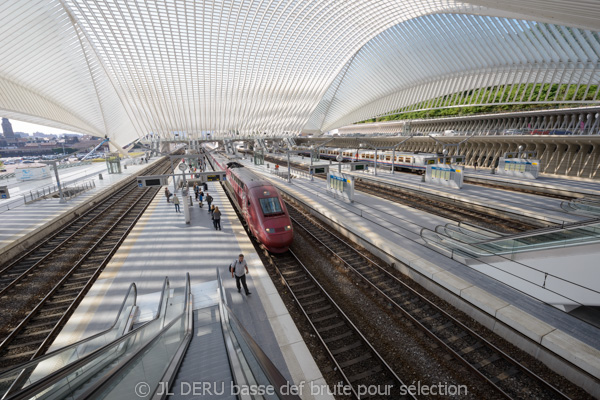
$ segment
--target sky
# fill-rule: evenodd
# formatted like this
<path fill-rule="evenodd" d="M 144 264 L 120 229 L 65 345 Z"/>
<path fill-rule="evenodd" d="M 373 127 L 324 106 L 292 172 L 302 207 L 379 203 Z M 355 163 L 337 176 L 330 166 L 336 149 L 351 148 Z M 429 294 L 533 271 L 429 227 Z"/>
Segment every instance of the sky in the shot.
<path fill-rule="evenodd" d="M 77 132 L 69 131 L 46 126 L 33 124 L 12 119 L 9 119 L 12 125 L 14 132 L 23 132 L 31 134 L 35 132 L 41 132 L 47 134 L 54 134 L 56 135 L 64 133 L 79 133 Z"/>

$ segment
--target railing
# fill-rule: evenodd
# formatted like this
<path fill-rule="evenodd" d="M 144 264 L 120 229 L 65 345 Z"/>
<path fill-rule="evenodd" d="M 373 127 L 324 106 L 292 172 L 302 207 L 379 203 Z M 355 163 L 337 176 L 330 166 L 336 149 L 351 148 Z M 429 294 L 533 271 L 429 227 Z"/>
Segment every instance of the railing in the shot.
<path fill-rule="evenodd" d="M 57 164 L 57 169 L 64 169 L 81 166 L 87 165 L 91 165 L 92 163 L 92 161 L 79 161 L 81 162 L 73 163 L 67 163 Z"/>
<path fill-rule="evenodd" d="M 82 192 L 92 189 L 96 187 L 94 179 L 81 182 L 63 184 L 61 187 L 65 200 L 69 200 L 75 197 Z M 25 204 L 42 199 L 50 195 L 56 195 L 59 193 L 57 185 L 53 185 L 51 186 L 42 188 L 34 191 L 32 190 L 27 194 L 23 194 L 23 197 Z"/>
<path fill-rule="evenodd" d="M 595 304 L 600 298 L 600 293 L 594 281 L 585 286 L 574 281 L 523 263 L 514 258 L 513 254 L 519 252 L 498 252 L 494 249 L 477 247 L 472 244 L 468 244 L 454 238 L 423 228 L 420 235 L 424 241 L 448 257 L 463 263 L 469 263 L 468 259 L 476 259 L 477 270 L 502 281 L 512 281 L 511 286 L 543 289 L 543 292 L 528 290 L 524 293 L 544 301 L 547 295 L 549 299 L 557 296 L 575 305 L 581 305 L 590 303 Z M 550 249 L 559 247 L 546 246 Z"/>
<path fill-rule="evenodd" d="M 39 357 L 34 360 L 18 365 L 0 375 L 0 398 L 5 398 L 18 390 L 22 390 L 74 362 L 80 360 L 85 356 L 113 341 L 124 334 L 130 329 L 134 311 L 136 310 L 137 288 L 132 282 L 117 315 L 111 327 L 101 332 L 83 340 Z"/>
<path fill-rule="evenodd" d="M 457 229 L 446 226 L 436 228 L 435 235 L 441 235 L 440 240 L 445 241 L 454 249 L 459 250 L 467 256 L 473 258 L 486 257 L 492 255 L 509 255 L 536 250 L 551 249 L 600 242 L 600 221 L 596 219 L 589 221 L 573 223 L 559 227 L 542 228 L 537 230 L 499 237 L 483 238 L 478 234 L 470 233 L 466 230 Z M 430 239 L 434 236 L 427 234 L 428 229 L 424 228 L 421 232 L 422 237 L 424 232 Z"/>
<path fill-rule="evenodd" d="M 600 216 L 600 199 L 587 198 L 583 198 L 574 200 L 561 202 L 560 207 L 564 210 L 568 212 L 572 212 L 585 214 L 595 216 Z"/>
<path fill-rule="evenodd" d="M 14 172 L 12 173 L 8 173 L 0 174 L 0 180 L 9 179 L 15 177 L 15 173 Z"/>
<path fill-rule="evenodd" d="M 123 349 L 118 349 L 123 353 L 119 358 L 125 360 L 110 370 L 105 376 L 78 397 L 89 399 L 127 399 L 142 397 L 165 398 L 167 393 L 163 386 L 174 378 L 193 335 L 193 305 L 191 295 L 190 277 L 188 272 L 186 276 L 186 284 L 183 296 L 174 293 L 162 319 L 162 329 L 155 336 L 150 336 L 150 342 L 142 334 L 136 344 L 136 338 L 130 343 L 125 343 Z M 140 383 L 145 384 L 141 393 Z"/>
<path fill-rule="evenodd" d="M 141 349 L 145 348 L 149 340 L 156 337 L 164 326 L 167 313 L 170 289 L 169 280 L 165 278 L 157 312 L 157 317 L 151 321 L 101 347 L 97 348 L 88 354 L 49 374 L 22 389 L 18 392 L 4 398 L 8 400 L 27 399 L 35 398 L 39 399 L 78 398 L 91 386 L 96 387 L 97 381 L 112 375 L 111 371 L 116 366 L 123 366 L 123 360 L 136 354 Z"/>
<path fill-rule="evenodd" d="M 272 388 L 276 398 L 287 400 L 300 400 L 300 396 L 289 393 L 290 382 L 283 377 L 278 369 L 249 334 L 227 304 L 225 292 L 223 288 L 220 271 L 217 267 L 217 276 L 220 300 L 219 309 L 222 329 L 234 381 L 237 387 L 253 387 Z M 263 399 L 262 395 L 240 394 L 240 400 Z"/>
<path fill-rule="evenodd" d="M 30 190 L 29 193 L 22 193 L 19 199 L 4 203 L 0 203 L 1 210 L 0 212 L 4 212 L 18 207 L 27 204 L 43 199 L 46 199 L 48 196 L 59 195 L 58 187 L 55 183 L 35 190 Z M 96 187 L 95 180 L 92 179 L 80 182 L 78 181 L 69 182 L 61 185 L 64 199 L 69 200 L 86 191 Z"/>

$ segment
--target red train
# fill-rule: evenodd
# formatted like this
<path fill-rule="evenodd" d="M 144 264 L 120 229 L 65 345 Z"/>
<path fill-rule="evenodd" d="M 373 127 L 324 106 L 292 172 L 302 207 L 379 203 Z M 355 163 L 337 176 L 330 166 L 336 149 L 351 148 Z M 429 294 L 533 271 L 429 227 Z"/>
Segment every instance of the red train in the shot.
<path fill-rule="evenodd" d="M 241 212 L 253 235 L 272 253 L 282 253 L 287 251 L 293 240 L 293 230 L 290 218 L 284 203 L 275 187 L 270 183 L 236 162 L 229 162 L 226 169 L 227 179 L 233 190 L 237 208 Z"/>

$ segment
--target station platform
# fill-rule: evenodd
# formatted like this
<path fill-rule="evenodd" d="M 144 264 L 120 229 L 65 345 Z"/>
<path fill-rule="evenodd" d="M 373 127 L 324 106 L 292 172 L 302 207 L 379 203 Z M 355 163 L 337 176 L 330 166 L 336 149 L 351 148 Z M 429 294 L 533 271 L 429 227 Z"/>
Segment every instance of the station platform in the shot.
<path fill-rule="evenodd" d="M 500 189 L 465 183 L 461 189 L 448 188 L 422 182 L 422 176 L 417 174 L 398 172 L 392 174 L 389 170 L 379 169 L 375 176 L 372 168 L 365 172 L 351 172 L 343 168 L 348 168 L 348 164 L 342 164 L 342 172 L 351 174 L 363 180 L 370 180 L 417 191 L 492 209 L 511 214 L 524 216 L 538 220 L 543 223 L 561 224 L 582 221 L 589 217 L 566 213 L 561 209 L 560 204 L 563 200 L 543 196 Z M 311 159 L 294 156 L 290 160 L 308 165 Z M 588 187 L 597 187 L 600 194 L 600 183 L 596 184 L 577 182 Z M 333 171 L 337 171 L 337 162 L 333 162 L 330 167 Z M 320 160 L 318 164 L 328 164 L 329 160 Z M 513 179 L 509 177 L 498 177 L 506 181 Z M 280 167 L 281 171 L 285 171 L 285 167 Z M 497 177 L 488 173 L 488 177 Z M 550 180 L 555 178 L 544 178 Z"/>
<path fill-rule="evenodd" d="M 134 281 L 137 287 L 140 311 L 138 322 L 149 318 L 156 309 L 164 278 L 168 277 L 171 289 L 184 286 L 186 273 L 190 274 L 192 288 L 214 284 L 218 268 L 222 276 L 227 303 L 246 329 L 283 375 L 290 382 L 297 384 L 303 382 L 325 385 L 324 379 L 262 263 L 219 183 L 208 182 L 209 192 L 214 199 L 213 204 L 222 211 L 221 231 L 215 231 L 206 203 L 202 209 L 193 201 L 190 224 L 185 223 L 183 201 L 180 213 L 176 213 L 173 204 L 167 202 L 161 190 L 157 195 L 76 310 L 52 345 L 51 351 L 90 336 L 107 328 L 113 321 L 129 285 Z M 178 377 L 199 382 L 213 376 L 203 369 L 212 368 L 203 361 L 214 361 L 222 366 L 222 361 L 213 350 L 206 358 L 188 358 L 181 366 L 188 369 Z M 228 272 L 228 267 L 240 253 L 244 253 L 249 269 L 247 281 L 251 295 L 247 296 L 237 291 L 235 281 Z M 218 322 L 213 310 L 196 312 L 195 318 L 203 335 Z M 302 399 L 332 399 L 325 394 L 318 397 L 304 392 Z M 190 347 L 191 354 L 205 348 L 210 339 L 198 348 Z"/>
<path fill-rule="evenodd" d="M 61 170 L 61 179 L 70 178 L 66 180 L 93 180 L 95 187 L 79 194 L 61 205 L 59 198 L 45 198 L 26 204 L 21 201 L 13 207 L 7 208 L 6 204 L 15 202 L 15 195 L 11 194 L 11 199 L 0 199 L 0 217 L 4 221 L 0 226 L 0 252 L 5 247 L 12 244 L 31 232 L 42 227 L 59 216 L 70 211 L 120 182 L 138 173 L 145 168 L 157 162 L 160 158 L 154 158 L 147 163 L 128 165 L 127 169 L 122 169 L 122 174 L 106 174 L 106 163 L 94 164 L 73 168 L 73 172 L 69 169 Z M 13 182 L 15 193 L 28 192 L 51 183 L 49 179 L 26 182 Z M 102 174 L 103 180 L 99 179 L 98 174 Z"/>
<path fill-rule="evenodd" d="M 49 166 L 50 172 L 50 176 L 44 179 L 21 181 L 13 177 L 1 181 L 3 185 L 8 186 L 12 201 L 13 200 L 31 191 L 40 190 L 38 189 L 56 184 L 55 174 L 52 166 Z M 82 180 L 90 178 L 97 178 L 99 174 L 107 175 L 107 167 L 105 162 L 90 163 L 84 165 L 68 168 L 58 170 L 59 176 L 61 183 L 65 183 Z"/>
<path fill-rule="evenodd" d="M 472 167 L 465 167 L 465 177 L 473 179 L 485 179 L 491 183 L 498 182 L 504 182 L 514 184 L 520 184 L 529 186 L 533 189 L 538 188 L 544 190 L 549 190 L 561 193 L 569 194 L 575 197 L 580 197 L 591 196 L 600 197 L 600 181 L 588 179 L 581 179 L 574 177 L 565 178 L 550 176 L 542 174 L 535 180 L 504 176 L 491 173 L 491 168 L 481 168 L 476 170 Z"/>
<path fill-rule="evenodd" d="M 355 201 L 352 205 L 328 195 L 323 181 L 316 178 L 314 182 L 301 178 L 294 178 L 291 183 L 271 174 L 272 167 L 255 166 L 248 160 L 242 160 L 244 164 L 273 182 L 279 190 L 307 206 L 313 214 L 330 223 L 339 231 L 351 237 L 378 256 L 388 262 L 426 288 L 463 311 L 497 334 L 543 361 L 552 368 L 561 357 L 578 367 L 566 372 L 562 368 L 561 373 L 577 382 L 579 368 L 594 377 L 600 376 L 600 329 L 554 307 L 500 282 L 466 265 L 446 257 L 427 246 L 419 236 L 407 232 L 416 230 L 417 226 L 426 227 L 439 224 L 436 217 L 411 208 L 409 217 L 401 205 L 355 191 Z M 600 384 L 585 389 L 600 396 Z M 391 217 L 396 215 L 408 222 L 403 225 Z"/>

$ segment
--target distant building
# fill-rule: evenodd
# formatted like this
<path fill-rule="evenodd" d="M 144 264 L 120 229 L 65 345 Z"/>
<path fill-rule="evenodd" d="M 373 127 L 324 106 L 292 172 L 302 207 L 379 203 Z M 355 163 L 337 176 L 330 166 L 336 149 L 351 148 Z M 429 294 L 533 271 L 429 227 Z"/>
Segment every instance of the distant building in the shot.
<path fill-rule="evenodd" d="M 33 137 L 39 138 L 56 139 L 56 135 L 52 134 L 46 134 L 42 132 L 34 132 L 33 135 Z"/>
<path fill-rule="evenodd" d="M 16 137 L 13 130 L 12 125 L 8 119 L 6 118 L 2 118 L 2 128 L 4 137 L 6 138 L 8 142 L 9 142 Z"/>

